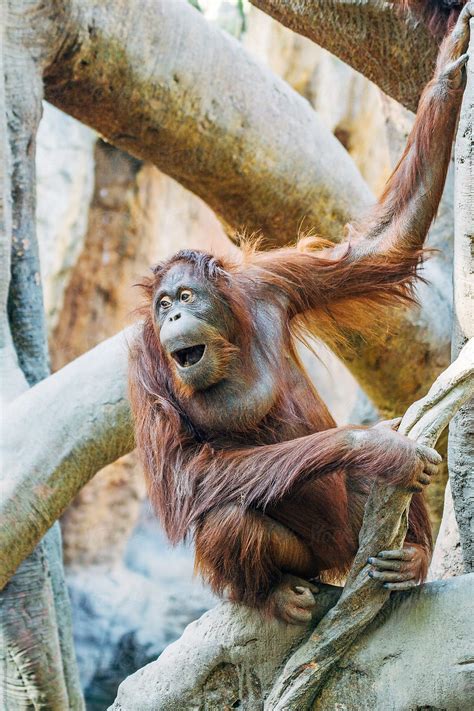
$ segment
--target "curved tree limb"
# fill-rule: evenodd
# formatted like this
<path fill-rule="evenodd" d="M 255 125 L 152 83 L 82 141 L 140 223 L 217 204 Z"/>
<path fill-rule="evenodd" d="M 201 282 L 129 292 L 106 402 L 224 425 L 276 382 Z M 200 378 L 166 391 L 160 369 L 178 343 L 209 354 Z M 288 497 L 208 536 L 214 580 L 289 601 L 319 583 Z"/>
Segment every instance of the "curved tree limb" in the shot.
<path fill-rule="evenodd" d="M 386 93 L 415 112 L 419 97 L 434 68 L 438 49 L 438 44 L 426 27 L 411 14 L 397 11 L 393 3 L 382 0 L 249 0 L 258 8 L 271 16 L 287 27 L 308 38 L 338 57 L 375 83 Z"/>
<path fill-rule="evenodd" d="M 51 103 L 99 131 L 110 142 L 137 157 L 149 161 L 203 199 L 231 230 L 261 231 L 270 244 L 281 245 L 294 240 L 302 224 L 338 241 L 344 223 L 372 203 L 372 195 L 345 150 L 314 112 L 309 103 L 257 61 L 235 39 L 210 23 L 185 0 L 118 0 L 112 9 L 99 0 L 65 0 L 69 18 L 69 34 L 61 49 L 45 73 L 45 96 Z"/>
<path fill-rule="evenodd" d="M 9 478 L 3 481 L 0 499 L 0 517 L 2 534 L 0 538 L 0 589 L 4 586 L 19 564 L 31 551 L 47 530 L 59 517 L 82 486 L 102 467 L 133 449 L 132 425 L 126 391 L 127 345 L 125 332 L 101 344 L 20 396 L 9 406 L 4 428 L 4 444 L 3 461 L 9 472 Z"/>
<path fill-rule="evenodd" d="M 299 711 L 310 707 L 335 665 L 345 653 L 355 639 L 375 617 L 387 601 L 391 593 L 368 577 L 367 558 L 381 550 L 402 547 L 407 528 L 407 515 L 412 493 L 400 487 L 386 486 L 381 482 L 374 485 L 366 506 L 363 524 L 359 537 L 359 549 L 352 566 L 341 598 L 315 629 L 308 640 L 291 655 L 265 704 L 265 708 L 274 711 Z M 399 428 L 401 432 L 423 444 L 434 446 L 440 434 L 460 407 L 474 395 L 474 338 L 465 346 L 458 359 L 438 379 L 424 398 L 411 406 L 403 418 Z"/>

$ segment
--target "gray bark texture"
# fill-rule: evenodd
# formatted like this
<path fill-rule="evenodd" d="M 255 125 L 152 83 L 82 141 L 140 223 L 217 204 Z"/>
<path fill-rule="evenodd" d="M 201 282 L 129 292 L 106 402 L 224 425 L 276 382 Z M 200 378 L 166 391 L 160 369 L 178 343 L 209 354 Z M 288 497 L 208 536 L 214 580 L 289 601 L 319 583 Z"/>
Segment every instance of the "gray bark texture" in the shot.
<path fill-rule="evenodd" d="M 349 707 L 404 709 L 407 704 L 455 709 L 463 707 L 467 700 L 467 669 L 458 671 L 470 657 L 471 634 L 462 629 L 467 619 L 454 601 L 449 602 L 448 591 L 464 590 L 464 595 L 472 594 L 473 576 L 463 576 L 448 583 L 432 583 L 409 595 L 392 595 L 393 600 L 405 600 L 379 633 L 374 622 L 381 611 L 391 612 L 390 593 L 368 577 L 367 558 L 380 550 L 401 547 L 407 528 L 407 516 L 411 495 L 405 488 L 387 486 L 381 482 L 374 485 L 367 504 L 356 557 L 341 595 L 336 602 L 335 593 L 324 587 L 322 596 L 316 594 L 318 624 L 307 636 L 276 621 L 264 623 L 257 613 L 236 605 L 220 606 L 196 623 L 155 662 L 123 682 L 112 710 L 131 711 L 147 687 L 148 698 L 138 707 L 153 710 L 236 707 L 250 709 L 263 708 L 273 711 L 301 711 L 312 708 L 326 709 L 349 700 Z M 470 340 L 454 363 L 441 375 L 424 398 L 410 406 L 398 429 L 421 444 L 433 446 L 451 418 L 474 394 L 474 340 Z M 419 669 L 427 670 L 426 652 L 439 638 L 438 625 L 447 630 L 441 646 L 452 655 L 438 669 L 439 655 L 433 655 L 429 674 L 420 676 Z M 175 669 L 185 666 L 188 671 L 185 681 L 176 680 Z M 411 684 L 404 683 L 409 669 L 418 671 Z M 445 611 L 429 604 L 426 600 L 440 602 Z M 382 643 L 373 643 L 373 634 L 382 636 Z M 364 664 L 356 657 L 361 648 Z M 437 676 L 437 685 L 431 684 L 434 672 Z M 455 624 L 445 625 L 445 615 Z M 368 707 L 361 702 L 369 698 Z"/>
<path fill-rule="evenodd" d="M 454 322 L 452 344 L 452 355 L 454 359 L 468 339 L 474 337 L 474 135 L 473 131 L 474 119 L 474 19 L 470 19 L 471 33 L 469 52 L 470 58 L 467 65 L 467 83 L 464 95 L 456 141 L 455 156 L 455 229 L 454 252 Z M 458 526 L 465 570 L 469 572 L 474 571 L 474 399 L 463 407 L 450 424 L 448 446 L 448 460 L 450 481 L 455 513 Z"/>
<path fill-rule="evenodd" d="M 2 309 L 1 370 L 8 380 L 1 393 L 3 404 L 25 390 L 27 383 L 34 384 L 49 374 L 45 324 L 35 226 L 35 136 L 41 113 L 42 83 L 41 48 L 35 45 L 33 36 L 24 30 L 23 20 L 12 3 L 1 2 L 2 19 L 1 26 L 2 84 L 0 112 L 3 127 L 0 171 L 2 175 L 2 252 L 11 251 L 2 271 Z M 62 562 L 59 524 L 55 524 L 33 552 L 22 564 L 0 596 L 0 696 L 2 708 L 17 710 L 35 708 L 62 709 L 66 707 L 73 709 L 83 708 L 72 638 L 72 624 Z M 36 8 L 30 1 L 22 8 L 33 12 Z M 6 434 L 2 422 L 2 437 Z M 7 466 L 5 476 L 11 476 Z M 8 305 L 5 298 L 8 291 Z"/>
<path fill-rule="evenodd" d="M 463 574 L 465 570 L 460 541 L 459 530 L 455 516 L 450 484 L 449 479 L 445 488 L 444 503 L 441 523 L 436 541 L 430 566 L 428 580 L 435 580 L 447 579 L 451 577 Z"/>
<path fill-rule="evenodd" d="M 420 94 L 434 68 L 438 49 L 438 44 L 424 24 L 420 23 L 412 13 L 400 10 L 400 3 L 387 2 L 383 0 L 250 0 L 252 4 L 296 32 L 309 38 L 338 57 L 378 85 L 383 91 L 411 110 L 416 111 Z"/>

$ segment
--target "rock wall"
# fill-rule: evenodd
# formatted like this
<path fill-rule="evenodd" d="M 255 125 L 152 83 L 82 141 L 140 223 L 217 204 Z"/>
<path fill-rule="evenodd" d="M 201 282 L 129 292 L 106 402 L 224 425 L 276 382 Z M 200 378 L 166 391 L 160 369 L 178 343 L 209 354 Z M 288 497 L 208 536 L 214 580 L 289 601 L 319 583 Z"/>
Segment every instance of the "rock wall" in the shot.
<path fill-rule="evenodd" d="M 45 306 L 49 331 L 54 328 L 63 308 L 64 293 L 83 248 L 94 181 L 94 148 L 96 137 L 93 131 L 44 102 L 44 112 L 37 136 L 37 226 Z"/>

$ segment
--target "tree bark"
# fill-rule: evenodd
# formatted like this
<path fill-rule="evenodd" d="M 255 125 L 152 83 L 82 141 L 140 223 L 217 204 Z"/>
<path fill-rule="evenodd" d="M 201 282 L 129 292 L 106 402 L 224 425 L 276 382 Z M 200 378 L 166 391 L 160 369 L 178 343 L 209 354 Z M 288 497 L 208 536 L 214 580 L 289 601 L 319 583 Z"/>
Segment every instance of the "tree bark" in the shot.
<path fill-rule="evenodd" d="M 470 58 L 467 65 L 467 83 L 464 95 L 455 147 L 455 229 L 454 252 L 454 321 L 452 343 L 452 355 L 454 359 L 466 341 L 474 336 L 474 135 L 473 131 L 474 117 L 474 18 L 470 22 L 471 31 L 469 53 Z M 458 524 L 464 564 L 466 572 L 474 572 L 474 399 L 463 407 L 450 424 L 448 447 L 448 460 L 450 480 L 456 518 Z"/>
<path fill-rule="evenodd" d="M 131 419 L 127 397 L 126 378 L 129 330 L 105 342 L 35 386 L 12 402 L 6 412 L 4 431 L 4 462 L 10 477 L 4 482 L 0 505 L 0 589 L 4 586 L 19 564 L 31 551 L 47 530 L 62 513 L 79 490 L 98 470 L 132 450 L 134 446 Z"/>
<path fill-rule="evenodd" d="M 14 7 L 5 0 L 1 3 L 2 59 L 1 83 L 2 161 L 2 252 L 11 249 L 11 257 L 5 259 L 2 288 L 2 308 L 1 371 L 13 378 L 1 392 L 3 404 L 26 390 L 28 381 L 31 385 L 48 375 L 48 367 L 46 337 L 35 227 L 35 135 L 41 113 L 42 81 L 41 51 L 35 44 Z M 83 708 L 72 638 L 72 624 L 62 565 L 60 531 L 57 523 L 28 559 L 24 560 L 0 597 L 1 671 L 0 693 L 3 709 L 41 708 L 62 709 L 66 707 L 73 709 Z M 25 7 L 33 18 L 38 9 L 31 1 Z M 2 423 L 2 438 L 5 434 L 5 423 Z"/>
<path fill-rule="evenodd" d="M 411 110 L 416 111 L 420 94 L 433 71 L 439 46 L 424 24 L 418 22 L 415 16 L 409 12 L 397 11 L 393 3 L 376 0 L 249 0 L 258 8 L 296 32 L 309 38 L 341 59 L 375 83 L 386 93 Z"/>
<path fill-rule="evenodd" d="M 455 516 L 450 483 L 448 479 L 445 490 L 443 511 L 441 523 L 437 538 L 429 571 L 428 580 L 443 580 L 455 576 L 464 574 L 464 565 L 459 534 L 459 530 Z"/>
<path fill-rule="evenodd" d="M 372 203 L 372 196 L 352 161 L 335 137 L 326 129 L 307 101 L 250 56 L 235 39 L 209 22 L 185 0 L 122 0 L 114 3 L 113 12 L 98 0 L 69 0 L 69 37 L 45 74 L 45 96 L 53 104 L 94 128 L 116 146 L 141 159 L 148 160 L 206 201 L 230 230 L 261 231 L 268 242 L 279 246 L 295 239 L 300 227 L 309 227 L 337 241 L 344 223 Z"/>

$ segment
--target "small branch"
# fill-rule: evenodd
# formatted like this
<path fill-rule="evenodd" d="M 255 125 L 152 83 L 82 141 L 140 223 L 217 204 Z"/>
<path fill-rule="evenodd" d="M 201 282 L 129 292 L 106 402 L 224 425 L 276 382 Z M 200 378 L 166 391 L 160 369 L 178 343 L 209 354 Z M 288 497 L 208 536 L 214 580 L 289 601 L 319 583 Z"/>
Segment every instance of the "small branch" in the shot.
<path fill-rule="evenodd" d="M 367 558 L 383 549 L 402 547 L 406 532 L 408 509 L 412 494 L 408 490 L 398 487 L 386 486 L 381 482 L 374 485 L 366 506 L 363 524 L 359 538 L 359 549 L 349 574 L 343 594 L 334 608 L 327 614 L 308 639 L 289 659 L 266 702 L 265 708 L 272 711 L 299 711 L 309 708 L 335 665 L 347 651 L 352 643 L 376 616 L 390 596 L 390 592 L 381 587 L 368 576 Z M 455 412 L 472 394 L 474 387 L 472 360 L 474 341 L 470 341 L 457 359 L 433 385 L 426 397 L 413 405 L 402 420 L 399 430 L 411 438 L 433 447 Z M 432 410 L 428 409 L 428 403 L 433 403 Z"/>
<path fill-rule="evenodd" d="M 474 396 L 474 338 L 467 342 L 455 361 L 438 377 L 424 398 L 410 406 L 406 412 L 399 427 L 398 431 L 423 444 L 434 446 L 441 432 L 459 409 Z"/>
<path fill-rule="evenodd" d="M 438 580 L 442 580 L 461 575 L 465 572 L 462 554 L 458 527 L 455 516 L 450 484 L 448 480 L 445 491 L 444 504 L 442 519 L 435 546 L 429 570 L 428 577 L 428 581 Z"/>

